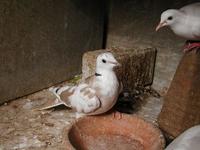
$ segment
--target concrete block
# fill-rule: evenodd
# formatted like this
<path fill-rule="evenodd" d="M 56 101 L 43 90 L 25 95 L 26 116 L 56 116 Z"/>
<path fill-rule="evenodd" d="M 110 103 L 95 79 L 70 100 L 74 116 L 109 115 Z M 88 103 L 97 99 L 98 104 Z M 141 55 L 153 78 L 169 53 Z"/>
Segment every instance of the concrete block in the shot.
<path fill-rule="evenodd" d="M 195 53 L 191 52 L 184 55 L 178 67 L 174 77 L 167 94 L 164 100 L 164 104 L 158 119 L 159 125 L 163 131 L 164 130 L 169 136 L 176 137 L 184 131 L 189 128 L 195 125 L 200 124 L 200 69 L 200 53 Z"/>
<path fill-rule="evenodd" d="M 8 0 L 4 1 L 0 1 L 0 50 L 0 103 L 38 91 L 42 89 L 69 79 L 75 75 L 81 73 L 81 62 L 83 53 L 89 49 L 97 49 L 102 48 L 104 16 L 104 2 L 100 0 L 95 1 L 85 0 L 61 0 L 57 1 L 47 0 L 38 1 L 32 0 Z"/>
<path fill-rule="evenodd" d="M 154 48 L 140 49 L 136 48 L 130 49 L 116 49 L 112 48 L 114 49 L 100 50 L 99 50 L 87 52 L 83 55 L 82 66 L 82 76 L 83 80 L 88 77 L 94 74 L 95 73 L 96 57 L 101 53 L 109 51 L 113 53 L 118 61 L 122 64 L 122 65 L 123 66 L 116 70 L 118 78 L 122 81 L 124 88 L 124 90 L 128 90 L 131 91 L 137 86 L 143 86 L 151 84 L 153 80 L 154 68 L 155 61 L 156 55 L 156 49 Z"/>

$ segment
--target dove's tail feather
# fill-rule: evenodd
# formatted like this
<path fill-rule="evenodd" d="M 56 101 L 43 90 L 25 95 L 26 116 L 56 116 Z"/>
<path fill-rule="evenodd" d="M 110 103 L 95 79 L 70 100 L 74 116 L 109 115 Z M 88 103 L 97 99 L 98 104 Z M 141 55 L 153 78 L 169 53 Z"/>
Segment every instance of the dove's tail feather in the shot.
<path fill-rule="evenodd" d="M 73 88 L 75 86 L 65 86 L 63 87 L 53 87 L 49 88 L 49 91 L 56 95 L 59 95 L 63 92 L 67 90 L 69 90 Z"/>
<path fill-rule="evenodd" d="M 48 89 L 50 90 L 49 91 L 53 93 L 59 100 L 60 98 L 60 97 L 57 93 L 57 92 L 59 88 L 60 87 L 52 87 Z"/>
<path fill-rule="evenodd" d="M 70 95 L 73 94 L 74 90 L 75 90 L 76 86 L 70 86 L 66 85 L 68 86 L 58 87 L 53 87 L 48 90 L 53 93 L 57 98 L 59 100 L 62 102 L 64 102 L 62 103 L 68 107 L 71 107 L 69 103 L 68 99 L 61 99 L 61 95 L 63 91 L 64 93 L 66 91 L 70 93 Z"/>
<path fill-rule="evenodd" d="M 39 107 L 34 109 L 35 110 L 44 110 L 56 107 L 56 106 L 63 105 L 61 104 L 65 105 L 62 101 L 57 98 L 54 100 L 50 100 L 45 104 Z"/>
<path fill-rule="evenodd" d="M 61 87 L 57 87 L 51 88 L 48 90 L 50 91 L 56 95 L 60 95 L 62 92 L 66 91 L 70 91 L 71 93 L 71 90 L 74 90 L 75 86 L 65 86 Z"/>
<path fill-rule="evenodd" d="M 60 96 L 62 92 L 67 91 L 65 90 L 70 91 L 71 91 L 75 89 L 75 86 L 64 86 L 62 87 L 52 87 L 48 89 L 48 90 L 56 96 L 56 99 L 52 100 L 49 100 L 45 105 L 40 107 L 41 108 L 37 108 L 37 110 L 43 110 L 55 107 L 63 104 L 64 105 L 70 108 L 71 108 L 71 106 L 68 101 L 69 100 L 62 100 Z"/>

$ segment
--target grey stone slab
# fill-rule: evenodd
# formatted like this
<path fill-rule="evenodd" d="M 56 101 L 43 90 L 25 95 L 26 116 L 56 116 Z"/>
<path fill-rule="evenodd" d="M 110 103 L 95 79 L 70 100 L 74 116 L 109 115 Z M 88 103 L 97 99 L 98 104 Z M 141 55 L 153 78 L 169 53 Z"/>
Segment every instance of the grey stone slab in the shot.
<path fill-rule="evenodd" d="M 97 49 L 102 47 L 103 27 L 103 2 L 99 0 L 97 1 L 83 0 L 85 1 L 77 0 L 61 0 L 57 1 L 45 0 L 37 0 L 39 1 L 31 0 L 5 0 L 0 2 L 0 72 L 0 103 L 14 98 L 23 96 L 71 78 L 75 75 L 81 72 L 81 62 L 82 54 L 87 50 Z"/>

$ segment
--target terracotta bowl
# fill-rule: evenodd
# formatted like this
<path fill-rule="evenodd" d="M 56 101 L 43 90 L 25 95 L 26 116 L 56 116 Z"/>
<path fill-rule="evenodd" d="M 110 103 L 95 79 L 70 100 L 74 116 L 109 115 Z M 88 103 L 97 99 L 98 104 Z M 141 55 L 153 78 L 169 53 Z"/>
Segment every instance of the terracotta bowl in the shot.
<path fill-rule="evenodd" d="M 111 114 L 110 115 L 98 116 L 91 116 L 82 118 L 77 121 L 69 128 L 65 131 L 63 136 L 64 138 L 64 146 L 66 149 L 95 150 L 153 150 L 163 150 L 165 143 L 163 136 L 160 130 L 152 124 L 145 121 L 137 116 L 129 115 L 123 115 L 122 119 L 116 118 Z"/>

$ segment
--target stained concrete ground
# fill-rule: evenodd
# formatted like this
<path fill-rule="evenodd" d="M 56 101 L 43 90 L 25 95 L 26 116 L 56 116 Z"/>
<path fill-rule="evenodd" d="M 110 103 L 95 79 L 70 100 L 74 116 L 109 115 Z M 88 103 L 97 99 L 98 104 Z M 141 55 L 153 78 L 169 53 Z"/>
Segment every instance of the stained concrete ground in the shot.
<path fill-rule="evenodd" d="M 1 122 L 0 123 L 1 128 L 0 129 L 1 136 L 0 141 L 0 149 L 3 150 L 19 149 L 23 150 L 32 149 L 61 149 L 62 135 L 62 129 L 70 124 L 70 123 L 74 118 L 74 113 L 70 113 L 70 111 L 66 110 L 59 109 L 55 111 L 50 110 L 48 111 L 38 111 L 32 110 L 36 107 L 39 106 L 43 103 L 45 103 L 48 98 L 52 96 L 49 92 L 44 90 L 33 95 L 24 98 L 18 99 L 9 103 L 5 103 L 0 109 L 1 116 L 0 117 Z"/>
<path fill-rule="evenodd" d="M 63 107 L 51 110 L 45 111 L 37 111 L 31 110 L 44 103 L 53 96 L 47 90 L 43 90 L 31 95 L 13 101 L 9 103 L 6 103 L 0 107 L 0 114 L 1 112 L 0 121 L 0 150 L 22 150 L 41 149 L 56 150 L 61 149 L 62 145 L 62 132 L 65 127 L 69 127 L 71 123 L 75 120 L 75 113 L 70 110 Z M 142 104 L 137 112 L 133 112 L 152 122 L 156 124 L 156 119 L 162 107 L 163 102 L 163 98 L 170 84 L 177 67 L 182 55 L 181 47 L 184 41 L 174 37 L 174 35 L 168 30 L 159 32 L 156 36 L 151 34 L 154 32 L 146 31 L 145 26 L 141 27 L 142 21 L 141 24 L 135 24 L 140 27 L 143 28 L 144 32 L 149 34 L 141 35 L 138 30 L 134 30 L 135 31 L 132 38 L 128 37 L 119 36 L 115 34 L 109 34 L 117 41 L 121 41 L 117 45 L 117 42 L 109 41 L 111 47 L 114 45 L 119 46 L 125 44 L 127 47 L 132 45 L 142 47 L 154 46 L 158 48 L 154 79 L 154 82 L 152 86 L 159 94 L 160 92 L 161 97 L 156 97 L 149 95 L 144 99 Z M 154 24 L 156 24 L 156 18 L 150 23 L 150 28 L 154 28 Z M 138 34 L 138 39 L 134 36 Z M 132 30 L 134 29 L 125 28 L 128 30 Z M 121 30 L 115 29 L 119 32 Z"/>

